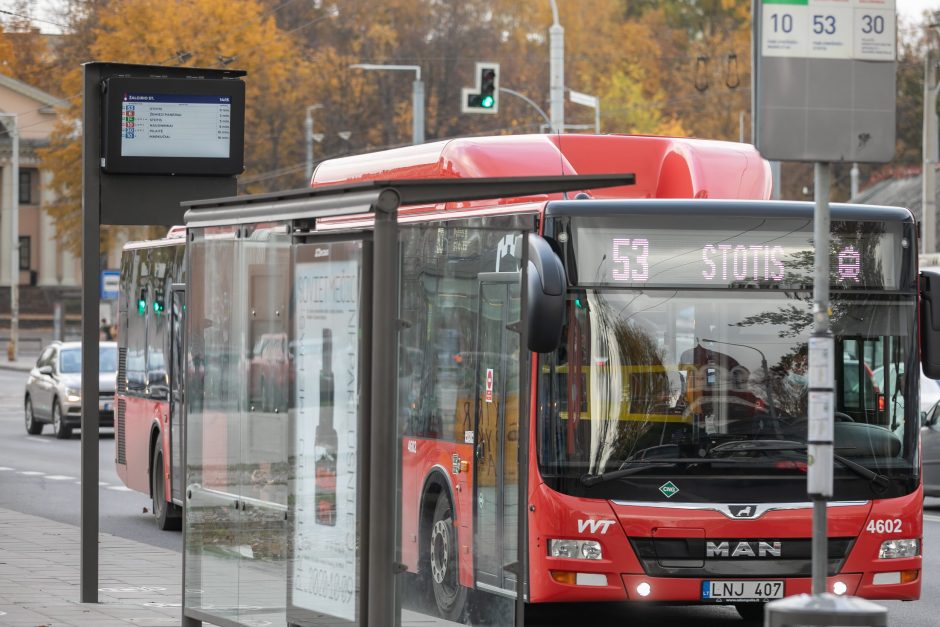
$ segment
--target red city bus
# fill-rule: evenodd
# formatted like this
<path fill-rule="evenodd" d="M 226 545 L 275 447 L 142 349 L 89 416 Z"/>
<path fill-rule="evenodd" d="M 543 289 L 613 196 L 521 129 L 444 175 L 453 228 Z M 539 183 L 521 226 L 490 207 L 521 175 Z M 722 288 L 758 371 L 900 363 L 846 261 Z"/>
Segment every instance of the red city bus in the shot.
<path fill-rule="evenodd" d="M 185 229 L 174 226 L 163 240 L 126 243 L 122 252 L 118 323 L 118 369 L 115 432 L 115 462 L 118 475 L 127 487 L 151 495 L 153 499 L 153 513 L 161 529 L 177 530 L 181 528 L 182 493 L 179 478 L 182 471 L 182 394 L 183 378 L 175 375 L 182 370 L 172 366 L 181 364 L 182 350 L 185 272 Z"/>
<path fill-rule="evenodd" d="M 499 561 L 516 549 L 518 457 L 529 457 L 527 522 L 527 602 L 616 601 L 734 604 L 745 618 L 757 618 L 767 600 L 811 591 L 811 505 L 806 497 L 807 341 L 812 329 L 813 207 L 809 203 L 769 202 L 769 167 L 749 145 L 647 137 L 566 135 L 462 139 L 326 161 L 317 168 L 311 186 L 409 178 L 522 176 L 636 172 L 636 186 L 593 191 L 571 199 L 534 198 L 452 203 L 401 210 L 402 246 L 399 418 L 402 431 L 401 561 L 431 588 L 439 614 L 454 620 L 466 614 L 470 589 L 514 597 L 519 564 Z M 835 495 L 829 506 L 828 591 L 877 599 L 918 599 L 921 587 L 922 496 L 918 444 L 917 377 L 898 378 L 895 390 L 874 385 L 874 372 L 918 372 L 916 244 L 914 219 L 906 209 L 832 205 L 832 307 L 836 352 Z M 524 388 L 500 350 L 513 344 L 514 294 L 500 291 L 498 275 L 517 270 L 516 239 L 498 232 L 525 217 L 563 260 L 568 284 L 561 342 L 556 351 L 532 356 L 530 383 Z M 528 442 L 519 442 L 519 420 L 528 421 Z M 346 218 L 331 225 L 339 232 L 356 224 Z M 529 397 L 530 415 L 518 415 L 522 397 Z M 472 255 L 474 249 L 490 250 L 488 263 Z"/>
<path fill-rule="evenodd" d="M 326 161 L 314 172 L 313 187 L 377 180 L 636 173 L 636 185 L 579 193 L 402 207 L 398 418 L 401 436 L 401 562 L 431 594 L 436 612 L 454 621 L 466 617 L 474 592 L 514 598 L 523 569 L 528 603 L 598 601 L 734 604 L 745 618 L 757 616 L 767 600 L 810 591 L 811 505 L 806 498 L 806 349 L 812 325 L 812 204 L 770 201 L 770 169 L 751 146 L 702 140 L 629 136 L 541 135 L 460 139 Z M 916 234 L 912 214 L 899 208 L 833 205 L 830 257 L 835 361 L 835 493 L 829 509 L 829 591 L 875 599 L 918 599 L 921 585 L 922 492 L 918 442 L 917 377 L 902 376 L 919 369 Z M 144 367 L 143 390 L 119 388 L 118 469 L 127 486 L 151 493 L 172 522 L 178 500 L 178 423 L 173 421 L 178 348 L 172 340 L 162 346 L 170 364 L 167 399 L 159 398 L 159 371 Z M 519 348 L 520 269 L 522 232 L 539 234 L 563 264 L 566 282 L 561 341 L 554 351 L 534 355 Z M 122 359 L 141 349 L 148 360 L 163 323 L 176 335 L 165 294 L 179 294 L 184 278 L 153 261 L 154 252 L 171 244 L 129 246 L 122 269 Z M 277 388 L 256 402 L 271 413 L 291 402 L 282 393 L 291 372 L 291 338 L 261 331 L 252 360 Z M 317 219 L 317 236 L 369 229 L 371 217 Z M 526 476 L 526 546 L 518 546 L 520 476 Z M 309 347 L 325 353 L 326 337 Z M 520 473 L 519 458 L 527 459 L 528 474 Z M 151 261 L 133 260 L 145 248 Z"/>

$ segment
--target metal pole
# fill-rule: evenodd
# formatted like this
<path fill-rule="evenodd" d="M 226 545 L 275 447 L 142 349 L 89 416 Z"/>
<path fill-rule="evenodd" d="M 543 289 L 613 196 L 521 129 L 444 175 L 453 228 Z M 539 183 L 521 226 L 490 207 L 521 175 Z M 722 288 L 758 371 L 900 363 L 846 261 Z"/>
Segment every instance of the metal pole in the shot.
<path fill-rule="evenodd" d="M 313 165 L 313 123 L 311 107 L 307 107 L 306 116 L 304 125 L 306 146 L 306 157 L 305 172 L 307 185 L 311 184 Z"/>
<path fill-rule="evenodd" d="M 781 200 L 781 188 L 782 184 L 781 171 L 781 161 L 770 161 L 769 163 L 771 171 L 772 185 L 772 200 Z"/>
<path fill-rule="evenodd" d="M 807 491 L 813 503 L 812 528 L 812 591 L 815 596 L 826 591 L 827 561 L 827 500 L 832 497 L 833 474 L 833 341 L 830 332 L 830 299 L 829 295 L 830 267 L 829 249 L 830 211 L 829 207 L 830 163 L 815 163 L 814 264 L 814 302 L 813 307 L 815 326 L 809 345 L 809 387 L 808 464 Z"/>
<path fill-rule="evenodd" d="M 10 339 L 8 347 L 8 361 L 15 361 L 17 357 L 18 327 L 18 292 L 19 270 L 19 228 L 18 224 L 19 198 L 19 138 L 16 114 L 2 114 L 6 119 L 6 129 L 11 139 L 11 204 L 10 239 L 11 243 L 10 272 L 10 304 L 11 308 L 10 331 Z"/>
<path fill-rule="evenodd" d="M 425 94 L 423 81 L 420 81 L 420 74 L 417 79 L 413 82 L 413 118 L 412 141 L 414 145 L 419 145 L 424 143 L 425 139 Z"/>
<path fill-rule="evenodd" d="M 557 6 L 555 0 L 550 0 L 553 16 L 553 23 L 549 30 L 550 40 L 550 109 L 552 132 L 557 133 L 564 132 L 564 29 L 559 23 Z"/>
<path fill-rule="evenodd" d="M 313 111 L 323 108 L 324 105 L 319 103 L 307 106 L 306 111 L 305 126 L 306 152 L 306 178 L 308 186 L 311 183 L 313 171 L 313 158 L 314 124 Z"/>
<path fill-rule="evenodd" d="M 600 109 L 601 111 L 600 104 L 600 97 L 596 97 L 595 116 L 595 133 L 600 135 Z"/>
<path fill-rule="evenodd" d="M 397 473 L 389 470 L 398 467 L 397 446 L 398 428 L 395 409 L 396 405 L 398 326 L 398 246 L 397 209 L 399 201 L 397 193 L 387 189 L 381 194 L 375 208 L 373 275 L 372 391 L 370 415 L 369 511 L 373 513 L 368 522 L 368 616 L 363 625 L 398 625 L 400 616 L 398 609 L 397 544 L 399 521 Z"/>
<path fill-rule="evenodd" d="M 521 99 L 535 109 L 550 128 L 551 124 L 551 121 L 548 116 L 535 102 L 520 92 L 500 86 L 499 88 L 499 92 L 507 93 Z"/>
<path fill-rule="evenodd" d="M 924 81 L 923 112 L 922 158 L 922 225 L 923 229 L 922 244 L 922 253 L 933 253 L 936 249 L 936 226 L 935 173 L 933 167 L 933 161 L 936 157 L 933 149 L 936 144 L 937 127 L 935 75 L 931 56 L 929 49 L 925 60 Z"/>
<path fill-rule="evenodd" d="M 859 185 L 860 171 L 857 162 L 853 162 L 850 172 L 850 197 L 854 200 L 857 196 L 859 192 Z"/>
<path fill-rule="evenodd" d="M 98 376 L 99 336 L 98 321 L 99 305 L 100 195 L 97 173 L 100 161 L 100 153 L 96 138 L 101 136 L 100 117 L 96 105 L 101 101 L 92 95 L 99 89 L 100 71 L 85 65 L 84 70 L 83 175 L 82 297 L 81 429 L 80 596 L 81 603 L 98 603 L 99 465 L 99 380 Z"/>

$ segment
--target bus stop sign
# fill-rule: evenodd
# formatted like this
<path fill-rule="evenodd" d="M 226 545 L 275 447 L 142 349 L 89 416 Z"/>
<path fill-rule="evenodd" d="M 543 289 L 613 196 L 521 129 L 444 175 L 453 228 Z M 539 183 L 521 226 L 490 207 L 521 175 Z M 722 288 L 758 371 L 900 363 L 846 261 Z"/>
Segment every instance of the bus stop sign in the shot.
<path fill-rule="evenodd" d="M 896 16 L 894 0 L 847 0 L 840 2 L 821 0 L 759 0 L 753 23 L 755 76 L 753 98 L 755 144 L 765 158 L 773 160 L 814 161 L 887 162 L 893 158 L 895 147 Z"/>

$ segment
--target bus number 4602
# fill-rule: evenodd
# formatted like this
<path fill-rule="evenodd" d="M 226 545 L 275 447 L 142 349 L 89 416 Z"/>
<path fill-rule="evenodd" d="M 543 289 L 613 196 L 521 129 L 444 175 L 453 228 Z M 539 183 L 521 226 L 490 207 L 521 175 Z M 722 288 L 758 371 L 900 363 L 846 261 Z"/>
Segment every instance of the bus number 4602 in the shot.
<path fill-rule="evenodd" d="M 901 519 L 882 519 L 880 520 L 870 520 L 866 527 L 866 530 L 871 533 L 883 534 L 886 533 L 902 533 L 902 523 Z"/>

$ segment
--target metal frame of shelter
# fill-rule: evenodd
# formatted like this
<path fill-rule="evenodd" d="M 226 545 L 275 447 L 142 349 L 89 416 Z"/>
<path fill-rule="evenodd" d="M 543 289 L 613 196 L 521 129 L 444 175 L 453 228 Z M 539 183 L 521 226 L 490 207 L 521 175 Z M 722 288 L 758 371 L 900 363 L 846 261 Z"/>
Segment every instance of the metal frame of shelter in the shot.
<path fill-rule="evenodd" d="M 179 203 L 184 200 L 222 196 L 236 192 L 236 180 L 234 175 L 210 175 L 115 173 L 104 170 L 105 147 L 103 139 L 108 122 L 105 104 L 107 81 L 112 78 L 131 78 L 157 81 L 174 80 L 178 84 L 190 80 L 194 86 L 207 79 L 241 79 L 247 72 L 235 70 L 92 62 L 83 65 L 82 246 L 82 346 L 81 387 L 82 407 L 81 430 L 80 601 L 84 603 L 98 602 L 99 462 L 99 381 L 98 377 L 100 273 L 100 226 L 105 225 L 157 225 L 172 226 L 181 222 L 182 212 Z"/>
<path fill-rule="evenodd" d="M 363 329 L 366 351 L 371 350 L 371 361 L 367 367 L 359 420 L 368 435 L 367 451 L 362 451 L 363 500 L 361 506 L 366 519 L 361 526 L 362 561 L 356 584 L 362 596 L 359 601 L 361 625 L 395 624 L 401 608 L 396 576 L 404 570 L 395 560 L 399 537 L 399 521 L 371 513 L 398 512 L 398 472 L 388 472 L 399 463 L 400 447 L 396 420 L 376 420 L 377 416 L 388 415 L 389 407 L 396 407 L 399 320 L 397 316 L 399 293 L 399 238 L 398 209 L 403 206 L 501 198 L 513 198 L 632 184 L 636 177 L 627 174 L 552 176 L 462 179 L 385 180 L 184 203 L 186 228 L 277 222 L 287 222 L 293 243 L 315 234 L 316 220 L 359 214 L 371 214 L 372 268 L 365 268 L 363 292 L 372 296 L 365 320 L 371 319 L 371 327 Z M 521 582 L 525 585 L 527 458 L 520 454 L 518 546 Z M 189 626 L 210 618 L 199 611 L 189 609 L 183 601 L 183 624 Z M 527 352 L 526 297 L 522 289 L 521 348 Z M 524 594 L 516 594 L 516 625 L 522 625 Z M 528 246 L 524 246 L 522 285 L 526 285 Z M 527 420 L 521 420 L 519 429 L 526 429 Z M 527 367 L 523 366 L 521 376 L 527 376 Z M 519 402 L 528 405 L 527 394 Z M 189 460 L 184 444 L 184 460 Z M 184 534 L 184 560 L 187 540 Z M 519 414 L 529 415 L 526 407 Z"/>

